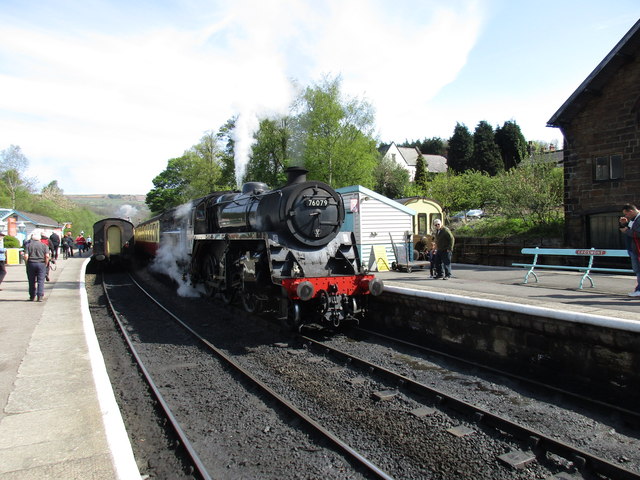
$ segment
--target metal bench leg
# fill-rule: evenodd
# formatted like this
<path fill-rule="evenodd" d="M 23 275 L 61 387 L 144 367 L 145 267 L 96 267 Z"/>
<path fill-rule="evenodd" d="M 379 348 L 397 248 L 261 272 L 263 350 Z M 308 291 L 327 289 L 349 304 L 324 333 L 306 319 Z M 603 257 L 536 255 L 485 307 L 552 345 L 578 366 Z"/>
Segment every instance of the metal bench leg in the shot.
<path fill-rule="evenodd" d="M 538 278 L 536 274 L 533 270 L 533 268 L 531 268 L 527 273 L 525 276 L 524 281 L 523 283 L 526 284 L 528 283 L 528 279 L 529 275 L 533 275 L 537 284 L 538 280 Z"/>
<path fill-rule="evenodd" d="M 584 280 L 587 279 L 590 281 L 590 286 L 593 287 L 595 286 L 593 281 L 589 274 L 589 271 L 587 271 L 582 277 L 580 282 L 579 289 L 582 289 L 583 287 Z"/>

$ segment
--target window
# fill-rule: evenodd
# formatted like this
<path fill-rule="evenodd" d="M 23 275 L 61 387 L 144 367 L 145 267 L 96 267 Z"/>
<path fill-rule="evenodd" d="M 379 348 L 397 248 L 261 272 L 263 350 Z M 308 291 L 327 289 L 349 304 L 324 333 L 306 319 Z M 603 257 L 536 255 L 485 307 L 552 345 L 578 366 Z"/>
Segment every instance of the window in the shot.
<path fill-rule="evenodd" d="M 427 215 L 424 213 L 419 213 L 418 216 L 418 229 L 417 233 L 420 235 L 425 235 L 428 233 L 427 222 Z"/>
<path fill-rule="evenodd" d="M 595 160 L 595 168 L 594 177 L 596 181 L 600 181 L 613 180 L 623 178 L 623 174 L 622 155 L 612 155 L 610 156 L 597 157 Z"/>

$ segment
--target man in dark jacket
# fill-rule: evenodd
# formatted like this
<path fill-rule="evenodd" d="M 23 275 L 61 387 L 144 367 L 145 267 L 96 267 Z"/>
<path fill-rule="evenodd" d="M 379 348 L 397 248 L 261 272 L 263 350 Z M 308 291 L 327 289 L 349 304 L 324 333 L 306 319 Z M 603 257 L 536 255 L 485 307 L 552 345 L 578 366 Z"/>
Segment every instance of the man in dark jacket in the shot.
<path fill-rule="evenodd" d="M 44 299 L 44 285 L 49 258 L 49 247 L 42 240 L 48 240 L 47 236 L 42 233 L 40 242 L 34 233 L 24 254 L 24 258 L 26 262 L 27 274 L 29 285 L 29 299 L 32 301 L 37 298 L 38 303 Z"/>
<path fill-rule="evenodd" d="M 49 240 L 49 244 L 51 251 L 51 258 L 57 260 L 58 256 L 58 252 L 60 244 L 60 238 L 58 234 L 54 232 L 50 235 Z"/>
<path fill-rule="evenodd" d="M 451 278 L 451 265 L 452 253 L 455 241 L 453 234 L 447 227 L 444 227 L 441 220 L 437 219 L 434 223 L 436 230 L 435 234 L 436 250 L 436 278 L 441 278 L 444 280 Z"/>
<path fill-rule="evenodd" d="M 640 212 L 636 206 L 632 204 L 628 204 L 623 207 L 623 216 L 619 220 L 619 226 L 620 232 L 624 235 L 626 247 L 631 260 L 632 269 L 636 275 L 637 283 L 635 290 L 628 295 L 632 297 L 640 297 Z"/>

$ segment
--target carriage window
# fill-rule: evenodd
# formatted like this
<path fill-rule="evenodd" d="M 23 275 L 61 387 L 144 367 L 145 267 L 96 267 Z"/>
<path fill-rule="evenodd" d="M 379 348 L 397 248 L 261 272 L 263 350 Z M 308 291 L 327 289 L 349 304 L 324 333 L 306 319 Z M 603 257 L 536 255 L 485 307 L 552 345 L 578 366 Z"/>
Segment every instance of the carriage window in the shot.
<path fill-rule="evenodd" d="M 425 235 L 428 233 L 427 228 L 427 215 L 424 213 L 419 213 L 418 216 L 418 232 L 416 232 L 420 235 Z"/>

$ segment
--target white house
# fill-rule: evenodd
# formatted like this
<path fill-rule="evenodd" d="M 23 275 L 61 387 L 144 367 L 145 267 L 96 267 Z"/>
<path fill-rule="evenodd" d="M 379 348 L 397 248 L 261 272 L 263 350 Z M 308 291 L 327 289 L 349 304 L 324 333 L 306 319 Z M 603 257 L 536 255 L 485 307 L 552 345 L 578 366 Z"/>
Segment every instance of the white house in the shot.
<path fill-rule="evenodd" d="M 413 227 L 413 217 L 417 215 L 415 211 L 391 199 L 359 185 L 335 189 L 343 197 L 345 208 L 345 221 L 341 229 L 343 231 L 353 231 L 363 264 L 371 269 L 369 260 L 373 250 L 383 248 L 386 254 L 388 267 L 396 260 L 391 240 L 399 247 L 403 248 L 407 238 L 407 233 L 411 234 Z"/>
<path fill-rule="evenodd" d="M 393 141 L 390 145 L 382 149 L 381 153 L 384 157 L 396 162 L 409 172 L 410 180 L 413 181 L 415 177 L 415 172 L 417 160 L 421 153 L 417 147 L 398 147 Z M 421 154 L 425 161 L 426 171 L 436 173 L 443 173 L 447 171 L 447 159 L 439 155 Z"/>

